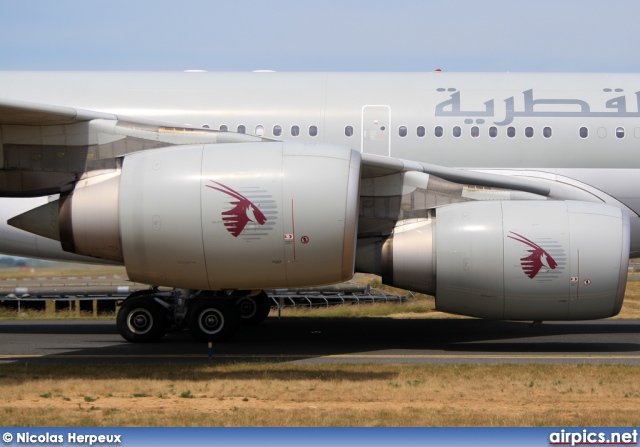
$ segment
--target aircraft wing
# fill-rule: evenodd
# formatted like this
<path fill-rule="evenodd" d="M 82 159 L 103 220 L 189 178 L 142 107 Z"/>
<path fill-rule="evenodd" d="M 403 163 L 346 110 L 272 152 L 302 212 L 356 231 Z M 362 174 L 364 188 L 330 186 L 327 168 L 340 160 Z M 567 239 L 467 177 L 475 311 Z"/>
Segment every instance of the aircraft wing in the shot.
<path fill-rule="evenodd" d="M 33 126 L 64 125 L 73 124 L 94 119 L 108 119 L 113 120 L 118 119 L 116 115 L 111 114 L 67 107 L 29 102 L 16 100 L 0 99 L 0 125 L 28 125 Z"/>
<path fill-rule="evenodd" d="M 177 145 L 268 142 L 274 140 L 245 134 L 189 127 L 182 124 L 161 122 L 71 107 L 0 98 L 0 124 L 2 128 L 0 147 L 0 197 L 31 197 L 55 194 L 72 189 L 75 182 L 94 173 L 117 170 L 117 159 L 134 152 Z M 361 157 L 361 179 L 370 179 L 408 172 L 419 172 L 459 185 L 472 185 L 533 194 L 537 196 L 577 200 L 595 200 L 610 204 L 611 198 L 594 191 L 586 193 L 576 188 L 561 188 L 558 182 L 529 178 L 519 175 L 497 174 L 443 166 L 363 153 Z"/>
<path fill-rule="evenodd" d="M 78 108 L 5 99 L 0 99 L 0 125 L 4 126 L 0 175 L 0 196 L 30 196 L 54 194 L 72 187 L 72 183 L 88 172 L 95 170 L 115 169 L 115 158 L 137 151 L 182 144 L 203 144 L 237 142 L 263 142 L 267 139 L 229 132 L 190 128 L 179 124 L 163 123 Z M 468 184 L 523 191 L 541 195 L 549 195 L 548 188 L 527 180 L 500 175 L 479 173 L 463 169 L 455 169 L 381 156 L 362 154 L 361 178 L 370 178 L 411 171 L 423 172 L 455 183 Z M 21 126 L 32 126 L 28 131 Z"/>
<path fill-rule="evenodd" d="M 253 136 L 186 126 L 181 124 L 168 123 L 70 107 L 36 103 L 16 100 L 0 99 L 0 124 L 2 128 L 0 135 L 0 197 L 32 197 L 56 194 L 73 188 L 74 182 L 98 172 L 117 170 L 117 159 L 131 153 L 145 150 L 178 145 L 231 143 L 236 142 L 262 142 L 268 139 Z"/>
<path fill-rule="evenodd" d="M 393 158 L 370 154 L 362 154 L 362 164 L 361 177 L 366 178 L 372 178 L 404 172 L 415 171 L 435 176 L 453 183 L 491 187 L 527 192 L 547 197 L 550 193 L 550 188 L 537 182 L 525 179 L 520 179 L 508 176 L 477 172 L 465 169 L 453 168 Z"/>
<path fill-rule="evenodd" d="M 40 126 L 67 126 L 90 122 L 94 120 L 121 121 L 125 122 L 130 126 L 151 126 L 178 128 L 185 130 L 181 125 L 162 123 L 152 123 L 148 120 L 143 120 L 106 113 L 69 107 L 36 103 L 16 100 L 0 99 L 0 125 L 11 126 L 34 126 L 33 136 L 38 135 Z M 506 176 L 479 173 L 462 169 L 457 169 L 368 154 L 362 154 L 362 178 L 382 176 L 400 172 L 415 171 L 427 173 L 456 183 L 471 184 L 519 190 L 541 195 L 549 195 L 549 189 L 530 181 L 516 179 Z M 60 171 L 46 164 L 41 168 L 46 171 Z M 43 143 L 43 146 L 60 146 L 60 144 L 52 143 L 48 145 Z M 14 146 L 10 143 L 5 143 L 10 149 Z M 125 155 L 117 152 L 114 156 Z M 246 141 L 247 137 L 243 137 L 241 141 Z M 216 131 L 209 131 L 199 131 L 209 133 Z M 7 169 L 13 166 L 2 166 Z M 23 155 L 18 158 L 24 160 Z"/>

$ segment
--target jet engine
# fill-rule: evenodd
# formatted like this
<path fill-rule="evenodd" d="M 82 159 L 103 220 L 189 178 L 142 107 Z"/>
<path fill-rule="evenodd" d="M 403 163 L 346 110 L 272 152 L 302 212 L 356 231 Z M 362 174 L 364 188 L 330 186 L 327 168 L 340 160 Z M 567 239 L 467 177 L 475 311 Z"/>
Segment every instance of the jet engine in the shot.
<path fill-rule="evenodd" d="M 570 320 L 603 318 L 615 315 L 620 311 L 625 289 L 629 252 L 629 218 L 620 209 L 600 204 L 568 201 L 546 202 L 518 201 L 458 203 L 433 209 L 428 218 L 401 220 L 388 238 L 371 238 L 358 241 L 356 269 L 381 275 L 383 283 L 435 295 L 437 309 L 445 312 L 486 318 L 524 320 Z"/>
<path fill-rule="evenodd" d="M 9 224 L 36 234 L 59 240 L 65 251 L 124 263 L 130 280 L 151 284 L 202 290 L 251 289 L 304 286 L 339 282 L 352 278 L 355 255 L 360 154 L 344 147 L 284 142 L 180 146 L 139 152 L 124 157 L 119 172 L 89 177 L 78 182 L 74 190 L 56 201 L 11 219 Z"/>

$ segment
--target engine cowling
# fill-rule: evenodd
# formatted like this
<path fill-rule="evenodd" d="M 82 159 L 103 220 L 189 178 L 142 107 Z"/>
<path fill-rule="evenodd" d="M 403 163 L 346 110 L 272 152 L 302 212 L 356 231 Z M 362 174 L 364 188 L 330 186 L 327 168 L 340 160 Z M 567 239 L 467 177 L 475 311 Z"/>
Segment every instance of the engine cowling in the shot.
<path fill-rule="evenodd" d="M 57 220 L 47 227 L 45 236 L 58 232 L 64 249 L 79 254 L 123 262 L 131 280 L 150 284 L 197 289 L 253 289 L 302 286 L 340 282 L 352 278 L 355 253 L 360 154 L 344 147 L 286 142 L 182 146 L 141 152 L 125 156 L 120 173 L 94 177 L 79 182 L 73 192 L 58 204 L 48 205 L 49 209 L 58 208 Z M 48 216 L 55 213 L 33 210 L 33 216 Z M 22 223 L 37 221 L 25 214 L 19 217 Z"/>
<path fill-rule="evenodd" d="M 407 220 L 398 223 L 392 235 L 384 240 L 371 239 L 358 242 L 356 270 L 381 274 L 384 283 L 435 295 L 437 309 L 446 312 L 486 318 L 524 320 L 562 320 L 603 318 L 615 315 L 620 311 L 625 291 L 629 251 L 629 218 L 621 210 L 607 205 L 582 202 L 540 202 L 503 201 L 499 202 L 472 202 L 453 204 L 432 210 L 433 218 Z"/>

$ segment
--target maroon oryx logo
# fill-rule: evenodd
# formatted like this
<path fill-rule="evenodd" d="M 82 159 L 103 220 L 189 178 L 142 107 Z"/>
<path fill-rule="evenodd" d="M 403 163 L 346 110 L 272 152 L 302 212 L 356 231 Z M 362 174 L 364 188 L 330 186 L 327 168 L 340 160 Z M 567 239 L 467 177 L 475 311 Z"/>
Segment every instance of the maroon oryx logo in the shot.
<path fill-rule="evenodd" d="M 537 244 L 521 235 L 514 232 L 509 232 L 517 237 L 509 235 L 508 237 L 527 245 L 532 248 L 527 250 L 530 254 L 529 256 L 521 258 L 521 265 L 523 270 L 528 277 L 532 279 L 536 276 L 543 267 L 547 267 L 553 270 L 557 268 L 557 263 L 549 253 Z"/>
<path fill-rule="evenodd" d="M 227 211 L 222 212 L 224 224 L 226 228 L 234 237 L 238 237 L 250 220 L 260 225 L 264 225 L 267 219 L 263 213 L 259 210 L 257 206 L 241 194 L 225 185 L 211 180 L 209 181 L 217 186 L 205 185 L 208 187 L 224 193 L 236 200 L 229 203 L 235 207 Z"/>

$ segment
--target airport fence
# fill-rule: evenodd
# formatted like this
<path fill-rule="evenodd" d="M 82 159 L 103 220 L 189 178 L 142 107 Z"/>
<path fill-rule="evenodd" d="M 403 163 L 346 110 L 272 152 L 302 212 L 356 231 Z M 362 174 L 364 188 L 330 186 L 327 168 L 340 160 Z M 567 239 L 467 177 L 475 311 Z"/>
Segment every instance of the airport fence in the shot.
<path fill-rule="evenodd" d="M 100 313 L 117 312 L 119 306 L 132 292 L 148 289 L 148 285 L 136 284 L 132 285 L 112 284 L 101 284 L 97 285 L 87 284 L 31 284 L 16 287 L 10 286 L 0 286 L 0 305 L 6 308 L 14 308 L 19 312 L 26 308 L 43 309 L 47 312 L 54 312 L 68 309 L 70 313 L 79 315 L 83 312 L 90 311 L 95 317 Z M 300 289 L 280 289 L 266 290 L 272 308 L 303 307 L 327 307 L 340 304 L 351 304 L 355 305 L 385 302 L 406 302 L 416 299 L 411 295 L 403 295 L 372 289 L 369 285 L 355 284 L 342 284 L 342 285 Z"/>

